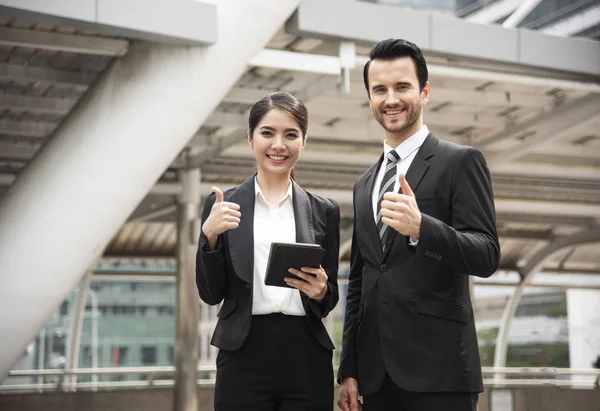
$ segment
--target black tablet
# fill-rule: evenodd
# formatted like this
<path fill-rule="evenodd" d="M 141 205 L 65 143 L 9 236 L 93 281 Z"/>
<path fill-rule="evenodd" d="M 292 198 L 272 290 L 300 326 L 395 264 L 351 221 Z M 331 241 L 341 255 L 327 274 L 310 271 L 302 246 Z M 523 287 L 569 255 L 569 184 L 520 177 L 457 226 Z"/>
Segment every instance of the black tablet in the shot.
<path fill-rule="evenodd" d="M 265 284 L 267 285 L 292 288 L 284 280 L 285 277 L 289 277 L 299 279 L 298 277 L 288 271 L 289 268 L 294 268 L 299 270 L 303 267 L 309 267 L 318 268 L 321 264 L 321 262 L 326 250 L 317 244 L 293 243 L 287 243 L 275 242 L 271 244 L 265 279 Z"/>

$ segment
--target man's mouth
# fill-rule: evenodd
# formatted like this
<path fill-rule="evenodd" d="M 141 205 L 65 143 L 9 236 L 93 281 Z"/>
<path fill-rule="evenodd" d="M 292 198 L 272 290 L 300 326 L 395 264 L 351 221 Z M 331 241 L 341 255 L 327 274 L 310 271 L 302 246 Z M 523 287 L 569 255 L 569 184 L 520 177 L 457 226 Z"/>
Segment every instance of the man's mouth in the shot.
<path fill-rule="evenodd" d="M 384 109 L 384 114 L 388 116 L 396 116 L 401 114 L 404 110 L 402 109 L 386 109 L 385 111 Z"/>

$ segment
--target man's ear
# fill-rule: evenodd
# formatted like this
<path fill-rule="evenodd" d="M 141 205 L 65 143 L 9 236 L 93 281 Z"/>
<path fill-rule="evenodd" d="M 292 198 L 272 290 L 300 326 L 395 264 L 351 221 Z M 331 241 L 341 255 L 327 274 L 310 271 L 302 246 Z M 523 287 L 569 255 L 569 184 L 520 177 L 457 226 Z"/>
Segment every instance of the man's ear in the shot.
<path fill-rule="evenodd" d="M 423 103 L 426 104 L 428 102 L 431 89 L 431 87 L 429 81 L 427 81 L 421 92 L 421 98 L 423 99 Z"/>

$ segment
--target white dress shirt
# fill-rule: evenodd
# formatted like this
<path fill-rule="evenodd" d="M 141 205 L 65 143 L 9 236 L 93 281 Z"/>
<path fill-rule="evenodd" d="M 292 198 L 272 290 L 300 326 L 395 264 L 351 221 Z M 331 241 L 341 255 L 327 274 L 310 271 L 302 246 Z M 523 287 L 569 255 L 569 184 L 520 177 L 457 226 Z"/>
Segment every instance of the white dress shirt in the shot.
<path fill-rule="evenodd" d="M 398 178 L 399 174 L 406 174 L 419 149 L 429 134 L 428 127 L 424 125 L 421 129 L 400 144 L 395 149 L 389 146 L 384 139 L 384 153 L 383 160 L 377 175 L 374 186 L 372 196 L 372 201 L 373 215 L 376 222 L 377 215 L 377 205 L 378 195 L 381 183 L 384 177 L 387 164 L 387 156 L 390 151 L 394 150 L 398 153 L 399 157 L 396 167 L 396 178 L 393 189 L 393 193 L 399 193 L 400 185 Z M 419 240 L 411 236 L 410 241 L 411 245 L 416 246 Z"/>
<path fill-rule="evenodd" d="M 301 299 L 299 290 L 295 289 L 271 286 L 266 286 L 264 282 L 271 242 L 296 242 L 296 227 L 292 199 L 292 186 L 291 181 L 286 195 L 275 204 L 269 203 L 264 196 L 256 178 L 255 179 L 254 237 L 254 262 L 253 275 L 254 279 L 252 313 L 254 315 L 277 313 L 300 316 L 306 315 Z"/>

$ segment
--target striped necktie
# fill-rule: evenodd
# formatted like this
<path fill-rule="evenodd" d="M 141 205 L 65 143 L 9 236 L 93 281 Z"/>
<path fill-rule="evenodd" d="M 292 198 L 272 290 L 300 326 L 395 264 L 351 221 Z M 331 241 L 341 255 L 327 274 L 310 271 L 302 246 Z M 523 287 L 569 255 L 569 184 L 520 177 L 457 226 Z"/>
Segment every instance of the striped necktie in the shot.
<path fill-rule="evenodd" d="M 381 218 L 381 204 L 384 194 L 393 190 L 395 182 L 397 178 L 396 173 L 397 169 L 396 165 L 399 159 L 399 155 L 395 150 L 391 150 L 387 156 L 387 162 L 385 172 L 378 193 L 376 222 L 380 240 L 382 245 L 384 245 L 384 236 L 388 226 L 382 223 Z"/>

